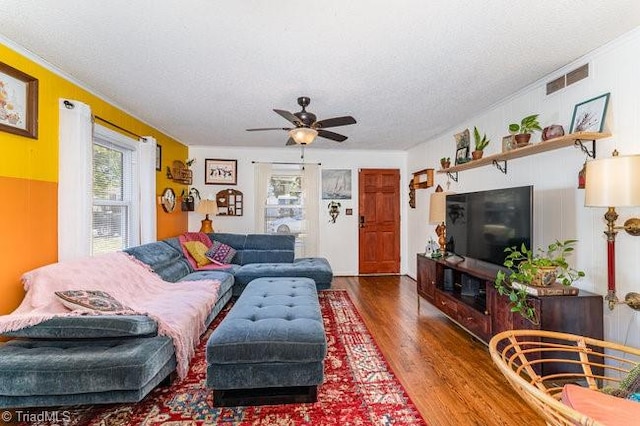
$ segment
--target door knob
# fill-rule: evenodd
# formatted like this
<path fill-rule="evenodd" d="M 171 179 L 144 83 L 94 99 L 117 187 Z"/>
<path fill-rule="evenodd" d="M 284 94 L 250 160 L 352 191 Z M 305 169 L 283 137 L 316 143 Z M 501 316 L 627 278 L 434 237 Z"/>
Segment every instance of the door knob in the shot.
<path fill-rule="evenodd" d="M 365 219 L 364 216 L 361 215 L 359 218 L 359 227 L 362 228 L 363 228 L 365 223 Z"/>

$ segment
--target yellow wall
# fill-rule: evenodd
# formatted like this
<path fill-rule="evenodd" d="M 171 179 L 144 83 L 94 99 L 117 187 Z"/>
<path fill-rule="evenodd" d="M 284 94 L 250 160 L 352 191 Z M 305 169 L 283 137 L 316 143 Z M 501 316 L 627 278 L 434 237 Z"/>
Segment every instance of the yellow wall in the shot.
<path fill-rule="evenodd" d="M 162 147 L 162 171 L 157 172 L 156 195 L 160 195 L 165 187 L 173 187 L 176 193 L 180 194 L 184 186 L 174 183 L 166 178 L 166 168 L 174 160 L 187 160 L 188 151 L 186 146 L 150 127 L 81 88 L 0 43 L 0 61 L 38 79 L 39 83 L 38 110 L 38 139 L 32 139 L 0 131 L 0 192 L 4 201 L 0 204 L 0 315 L 9 313 L 22 301 L 23 293 L 20 277 L 25 271 L 57 261 L 57 192 L 58 170 L 58 98 L 74 99 L 88 104 L 94 114 L 137 134 L 154 136 Z M 187 215 L 178 209 L 169 215 L 160 208 L 158 212 L 158 239 L 174 236 L 187 230 Z"/>

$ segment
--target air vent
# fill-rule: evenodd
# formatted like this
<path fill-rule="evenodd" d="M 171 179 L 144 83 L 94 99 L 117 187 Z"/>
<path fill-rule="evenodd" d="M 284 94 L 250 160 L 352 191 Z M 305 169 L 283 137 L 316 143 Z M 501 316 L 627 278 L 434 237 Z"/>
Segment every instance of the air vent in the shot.
<path fill-rule="evenodd" d="M 587 63 L 572 71 L 547 83 L 546 88 L 546 94 L 549 95 L 563 88 L 579 81 L 589 76 L 589 67 L 588 63 Z"/>
<path fill-rule="evenodd" d="M 547 83 L 546 88 L 546 94 L 548 95 L 557 91 L 565 87 L 565 75 L 562 76 L 552 81 Z"/>
<path fill-rule="evenodd" d="M 586 64 L 566 74 L 566 86 L 568 86 L 589 76 L 589 69 L 588 64 Z"/>

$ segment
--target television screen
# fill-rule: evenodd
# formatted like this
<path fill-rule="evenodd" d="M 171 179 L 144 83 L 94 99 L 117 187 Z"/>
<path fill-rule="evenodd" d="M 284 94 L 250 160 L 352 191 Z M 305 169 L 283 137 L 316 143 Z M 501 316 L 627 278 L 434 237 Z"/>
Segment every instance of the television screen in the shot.
<path fill-rule="evenodd" d="M 511 246 L 519 246 L 524 242 L 530 249 L 532 240 L 532 220 L 533 186 L 516 187 L 459 194 L 446 195 L 446 216 L 447 250 L 457 255 L 473 258 L 502 266 L 505 256 L 504 249 Z"/>

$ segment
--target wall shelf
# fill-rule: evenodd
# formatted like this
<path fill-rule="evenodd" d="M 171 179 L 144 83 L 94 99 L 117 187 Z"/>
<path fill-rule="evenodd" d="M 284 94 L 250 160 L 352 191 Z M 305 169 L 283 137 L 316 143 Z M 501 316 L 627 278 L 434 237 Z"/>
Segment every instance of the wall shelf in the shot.
<path fill-rule="evenodd" d="M 438 170 L 437 173 L 446 173 L 452 176 L 455 174 L 457 182 L 457 173 L 461 171 L 468 170 L 489 165 L 493 165 L 506 175 L 507 171 L 507 161 L 514 159 L 528 156 L 562 148 L 572 145 L 578 147 L 586 154 L 594 159 L 596 155 L 595 141 L 601 139 L 611 137 L 611 133 L 607 132 L 578 132 L 536 143 L 520 148 L 516 148 L 508 151 L 487 156 L 480 159 L 457 165 L 444 169 Z M 584 144 L 584 141 L 591 141 L 592 146 L 590 151 Z"/>
<path fill-rule="evenodd" d="M 434 180 L 434 174 L 433 176 L 434 169 L 428 168 L 413 173 L 412 185 L 414 189 L 425 189 L 433 186 Z"/>

